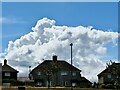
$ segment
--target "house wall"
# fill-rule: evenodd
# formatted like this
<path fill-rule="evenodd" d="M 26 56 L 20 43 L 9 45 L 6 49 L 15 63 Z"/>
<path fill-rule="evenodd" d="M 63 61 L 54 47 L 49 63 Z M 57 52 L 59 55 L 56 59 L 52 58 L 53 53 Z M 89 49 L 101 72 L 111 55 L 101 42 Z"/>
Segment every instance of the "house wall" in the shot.
<path fill-rule="evenodd" d="M 81 88 L 90 88 L 91 86 L 91 84 L 86 82 L 81 82 L 80 85 Z"/>
<path fill-rule="evenodd" d="M 50 86 L 71 86 L 71 72 L 69 71 L 59 71 L 57 72 L 51 73 L 48 77 L 48 74 L 47 76 L 45 72 L 41 72 L 41 75 L 38 75 L 38 72 L 34 72 L 32 73 L 33 79 L 34 80 L 35 80 L 36 85 L 38 81 L 39 82 L 43 84 L 40 86 L 47 86 L 48 84 L 48 80 L 50 82 Z M 74 71 L 76 74 L 77 75 L 73 76 L 72 77 L 73 80 L 77 80 L 81 77 L 80 72 L 76 71 L 78 72 Z M 62 75 L 60 74 L 64 72 L 68 73 L 66 74 L 68 75 Z M 76 85 L 79 85 L 77 83 L 76 81 Z"/>
<path fill-rule="evenodd" d="M 98 78 L 98 80 L 99 84 L 103 84 L 104 82 L 104 76 L 103 78 L 102 76 Z"/>
<path fill-rule="evenodd" d="M 10 76 L 5 76 L 5 73 L 7 72 L 2 72 L 2 79 L 12 79 L 17 80 L 17 73 L 15 72 L 9 72 L 10 74 Z"/>
<path fill-rule="evenodd" d="M 5 85 L 9 86 L 10 85 L 15 85 L 17 83 L 15 83 L 17 80 L 17 73 L 15 72 L 9 72 L 10 74 L 10 76 L 5 76 L 5 73 L 7 72 L 2 72 L 2 84 Z"/>
<path fill-rule="evenodd" d="M 102 75 L 98 77 L 99 84 L 113 84 L 115 80 L 115 76 L 111 75 L 111 73 L 106 73 L 102 74 Z"/>

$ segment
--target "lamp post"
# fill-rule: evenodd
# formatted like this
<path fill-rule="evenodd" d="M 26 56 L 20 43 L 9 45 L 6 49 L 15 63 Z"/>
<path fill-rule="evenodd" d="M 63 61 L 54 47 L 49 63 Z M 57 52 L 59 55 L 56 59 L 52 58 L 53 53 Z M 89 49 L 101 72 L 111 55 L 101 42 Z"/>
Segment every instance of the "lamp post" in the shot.
<path fill-rule="evenodd" d="M 72 85 L 72 49 L 73 43 L 70 44 L 71 48 L 71 90 L 73 90 Z"/>
<path fill-rule="evenodd" d="M 31 81 L 32 77 L 31 70 L 31 66 L 29 66 L 29 78 Z"/>

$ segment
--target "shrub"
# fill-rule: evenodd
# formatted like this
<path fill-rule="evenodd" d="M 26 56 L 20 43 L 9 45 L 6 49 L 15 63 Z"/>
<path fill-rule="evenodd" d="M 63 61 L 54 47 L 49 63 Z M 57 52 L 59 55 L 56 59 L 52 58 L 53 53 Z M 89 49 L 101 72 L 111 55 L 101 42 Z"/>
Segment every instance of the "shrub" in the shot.
<path fill-rule="evenodd" d="M 115 86 L 111 84 L 106 84 L 108 85 L 104 85 L 103 88 L 108 89 L 115 89 Z"/>

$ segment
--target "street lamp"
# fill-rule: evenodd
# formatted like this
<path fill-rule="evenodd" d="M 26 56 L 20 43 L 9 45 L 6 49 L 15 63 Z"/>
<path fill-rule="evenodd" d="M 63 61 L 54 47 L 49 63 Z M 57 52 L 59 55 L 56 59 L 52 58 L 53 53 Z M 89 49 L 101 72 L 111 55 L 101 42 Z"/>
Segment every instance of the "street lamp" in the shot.
<path fill-rule="evenodd" d="M 29 66 L 29 79 L 32 80 L 31 68 L 31 66 Z"/>
<path fill-rule="evenodd" d="M 71 48 L 71 90 L 73 90 L 72 85 L 72 49 L 73 43 L 70 44 Z"/>

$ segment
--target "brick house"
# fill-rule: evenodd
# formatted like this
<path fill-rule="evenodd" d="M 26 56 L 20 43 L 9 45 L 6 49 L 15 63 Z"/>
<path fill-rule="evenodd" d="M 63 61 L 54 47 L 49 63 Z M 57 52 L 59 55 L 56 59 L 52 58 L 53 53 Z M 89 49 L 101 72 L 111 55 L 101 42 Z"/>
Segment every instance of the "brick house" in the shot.
<path fill-rule="evenodd" d="M 96 76 L 98 76 L 98 83 L 101 85 L 105 84 L 104 85 L 110 84 L 115 85 L 119 83 L 120 81 L 120 63 L 113 63 L 110 65 L 108 65 L 108 67 Z"/>
<path fill-rule="evenodd" d="M 10 86 L 11 85 L 12 86 L 16 84 L 17 80 L 17 73 L 19 72 L 7 64 L 7 60 L 5 58 L 4 63 L 4 65 L 2 67 L 2 85 L 5 86 Z"/>
<path fill-rule="evenodd" d="M 81 80 L 81 75 L 80 72 L 82 71 L 77 68 L 68 63 L 68 62 L 60 60 L 57 60 L 57 56 L 53 56 L 53 60 L 46 60 L 40 64 L 31 71 L 29 75 L 30 77 L 30 79 L 34 80 L 35 85 L 42 86 L 65 86 L 67 87 L 73 85 L 71 86 L 78 87 L 89 87 L 93 84 L 88 80 L 85 80 L 85 78 Z M 71 72 L 72 70 L 72 74 Z M 84 86 L 81 86 L 82 85 Z"/>
<path fill-rule="evenodd" d="M 83 88 L 88 88 L 92 86 L 92 83 L 87 79 L 85 77 L 81 77 L 79 83 L 80 81 L 80 87 Z"/>

